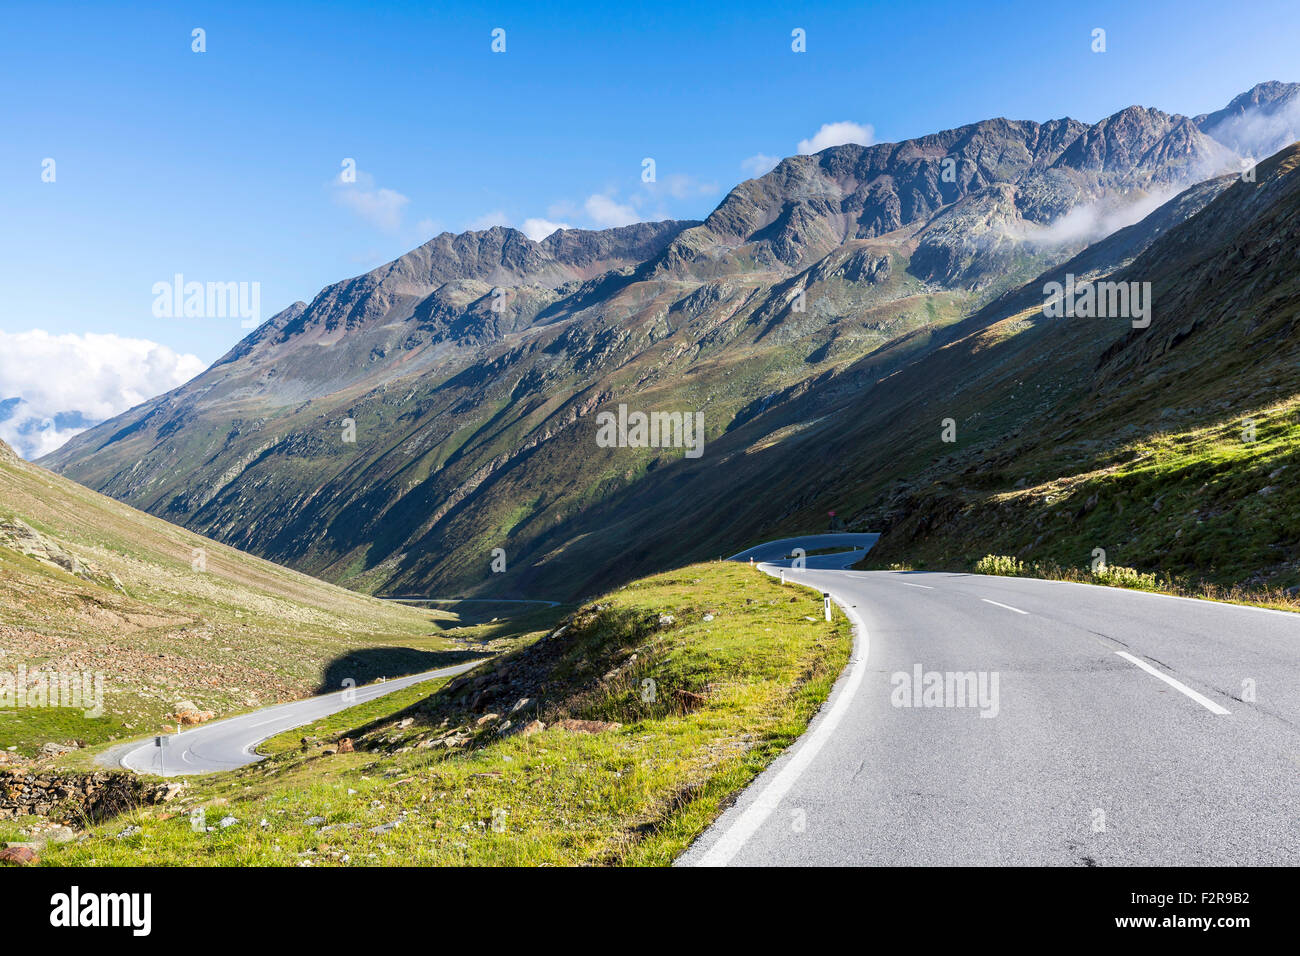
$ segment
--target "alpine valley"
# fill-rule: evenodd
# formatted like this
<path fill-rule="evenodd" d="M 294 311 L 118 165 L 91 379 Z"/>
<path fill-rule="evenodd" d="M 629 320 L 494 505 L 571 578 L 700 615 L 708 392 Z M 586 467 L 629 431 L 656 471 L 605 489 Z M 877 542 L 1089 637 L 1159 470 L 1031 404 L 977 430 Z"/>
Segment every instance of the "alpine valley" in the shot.
<path fill-rule="evenodd" d="M 1297 583 L 1300 506 L 1293 481 L 1297 440 L 1300 211 L 1300 84 L 1262 83 L 1217 111 L 1192 118 L 1134 105 L 1096 123 L 992 119 L 898 143 L 840 146 L 783 160 L 767 175 L 738 184 L 703 221 L 648 222 L 600 231 L 561 229 L 538 243 L 507 227 L 439 236 L 375 271 L 335 284 L 275 315 L 194 380 L 82 433 L 39 463 L 102 493 L 218 541 L 353 589 L 378 594 L 575 598 L 640 575 L 734 552 L 743 545 L 824 527 L 832 510 L 848 529 L 885 532 L 872 558 L 964 567 L 988 551 L 1079 565 L 1100 545 L 1114 562 L 1232 585 Z M 1150 322 L 1044 314 L 1044 288 L 1106 279 L 1149 289 Z M 597 440 L 598 416 L 620 410 L 703 422 L 702 455 L 667 443 L 621 448 Z M 1259 440 L 1237 440 L 1247 417 Z"/>

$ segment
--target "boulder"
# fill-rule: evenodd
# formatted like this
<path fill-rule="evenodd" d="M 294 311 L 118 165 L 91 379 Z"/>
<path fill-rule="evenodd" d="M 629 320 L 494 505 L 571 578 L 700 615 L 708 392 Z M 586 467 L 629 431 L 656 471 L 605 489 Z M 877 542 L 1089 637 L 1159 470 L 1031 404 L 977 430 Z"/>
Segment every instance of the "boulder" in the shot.
<path fill-rule="evenodd" d="M 0 851 L 0 864 L 15 865 L 20 866 L 39 864 L 39 858 L 34 850 L 26 846 L 6 847 Z"/>

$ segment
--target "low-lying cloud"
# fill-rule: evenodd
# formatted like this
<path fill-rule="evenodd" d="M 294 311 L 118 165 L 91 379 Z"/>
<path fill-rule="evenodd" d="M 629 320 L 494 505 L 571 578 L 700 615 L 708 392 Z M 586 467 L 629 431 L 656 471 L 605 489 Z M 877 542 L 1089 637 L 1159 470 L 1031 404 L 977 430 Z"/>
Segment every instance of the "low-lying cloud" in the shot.
<path fill-rule="evenodd" d="M 0 437 L 25 458 L 33 459 L 52 452 L 78 433 L 187 381 L 203 371 L 204 363 L 195 355 L 178 353 L 168 347 L 148 340 L 122 337 L 113 334 L 51 335 L 41 329 L 18 333 L 0 332 Z"/>
<path fill-rule="evenodd" d="M 1184 187 L 1180 185 L 1143 194 L 1126 202 L 1115 198 L 1077 205 L 1043 228 L 1034 230 L 1022 237 L 1040 246 L 1061 246 L 1081 243 L 1090 244 L 1106 237 L 1121 229 L 1139 222 L 1177 195 Z"/>

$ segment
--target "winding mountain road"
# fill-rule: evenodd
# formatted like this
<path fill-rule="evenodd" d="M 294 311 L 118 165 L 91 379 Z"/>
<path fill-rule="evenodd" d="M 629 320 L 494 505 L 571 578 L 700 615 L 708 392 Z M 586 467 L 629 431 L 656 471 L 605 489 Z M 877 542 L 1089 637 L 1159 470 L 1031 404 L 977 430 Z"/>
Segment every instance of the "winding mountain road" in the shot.
<path fill-rule="evenodd" d="M 186 775 L 233 769 L 264 759 L 253 750 L 261 742 L 283 732 L 419 683 L 438 678 L 458 675 L 482 662 L 477 660 L 454 666 L 416 674 L 296 701 L 275 705 L 242 715 L 198 726 L 163 739 L 166 746 L 158 747 L 153 740 L 115 748 L 105 756 L 132 771 L 167 776 Z"/>
<path fill-rule="evenodd" d="M 1270 865 L 1300 862 L 1300 615 L 1084 584 L 952 573 L 876 572 L 790 567 L 790 560 L 759 564 L 762 570 L 830 593 L 856 624 L 855 652 L 824 707 L 800 741 L 758 778 L 680 860 L 679 865 Z M 824 556 L 842 567 L 862 554 Z M 773 543 L 783 556 L 795 539 Z"/>

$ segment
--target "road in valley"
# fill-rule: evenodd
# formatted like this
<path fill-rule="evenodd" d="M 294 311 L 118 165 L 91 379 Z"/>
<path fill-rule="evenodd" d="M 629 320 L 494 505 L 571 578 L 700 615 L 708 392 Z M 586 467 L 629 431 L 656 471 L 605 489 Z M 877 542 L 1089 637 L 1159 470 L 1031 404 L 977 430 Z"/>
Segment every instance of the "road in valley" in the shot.
<path fill-rule="evenodd" d="M 115 748 L 110 753 L 120 766 L 138 772 L 169 776 L 194 774 L 233 769 L 264 759 L 254 752 L 257 744 L 282 732 L 305 725 L 340 711 L 428 680 L 459 675 L 482 661 L 471 661 L 459 665 L 415 674 L 301 700 L 270 706 L 250 713 L 197 726 L 165 738 L 166 745 L 158 748 L 153 741 Z"/>

